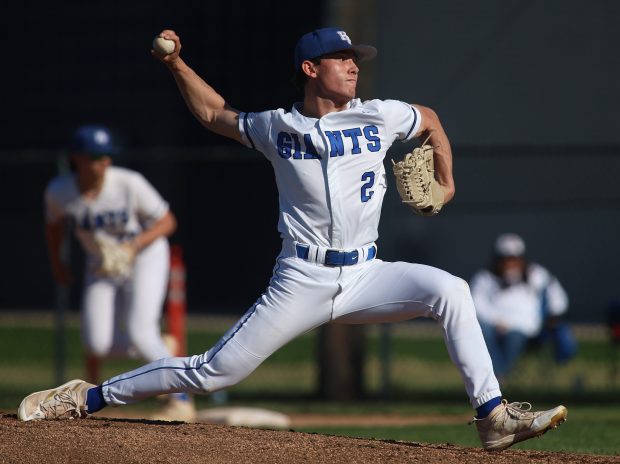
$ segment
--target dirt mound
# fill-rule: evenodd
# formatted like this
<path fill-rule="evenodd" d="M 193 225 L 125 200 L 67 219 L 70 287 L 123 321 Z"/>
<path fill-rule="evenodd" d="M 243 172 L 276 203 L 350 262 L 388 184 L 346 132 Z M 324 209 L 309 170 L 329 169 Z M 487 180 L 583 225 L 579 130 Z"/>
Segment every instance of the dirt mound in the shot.
<path fill-rule="evenodd" d="M 82 420 L 26 422 L 18 421 L 15 414 L 0 415 L 0 463 L 102 463 L 223 463 L 330 463 L 428 463 L 451 462 L 483 464 L 488 463 L 598 463 L 619 462 L 615 457 L 577 454 L 524 451 L 507 451 L 492 453 L 449 445 L 436 445 L 399 441 L 361 439 L 286 431 L 265 430 L 204 424 L 193 424 L 127 419 L 91 418 Z"/>

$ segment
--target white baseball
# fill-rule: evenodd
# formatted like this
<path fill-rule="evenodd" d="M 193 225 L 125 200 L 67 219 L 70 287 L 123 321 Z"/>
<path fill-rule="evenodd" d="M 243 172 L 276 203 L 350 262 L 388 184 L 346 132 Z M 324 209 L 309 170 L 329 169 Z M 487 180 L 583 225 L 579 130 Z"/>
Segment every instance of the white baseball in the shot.
<path fill-rule="evenodd" d="M 175 41 L 167 39 L 157 36 L 153 41 L 152 46 L 154 50 L 163 55 L 167 55 L 173 53 L 175 49 Z"/>

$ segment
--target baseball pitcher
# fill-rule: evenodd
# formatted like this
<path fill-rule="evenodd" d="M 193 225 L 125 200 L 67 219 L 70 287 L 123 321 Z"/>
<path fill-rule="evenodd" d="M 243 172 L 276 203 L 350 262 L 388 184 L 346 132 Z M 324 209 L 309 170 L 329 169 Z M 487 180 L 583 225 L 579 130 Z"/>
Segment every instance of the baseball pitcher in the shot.
<path fill-rule="evenodd" d="M 355 97 L 361 63 L 374 58 L 378 51 L 369 45 L 353 45 L 346 32 L 332 27 L 310 32 L 300 38 L 295 49 L 294 67 L 305 98 L 290 108 L 253 113 L 234 110 L 219 93 L 198 76 L 180 57 L 181 43 L 175 31 L 165 30 L 159 36 L 175 42 L 173 53 L 151 52 L 170 70 L 189 109 L 206 128 L 261 152 L 273 167 L 279 194 L 280 215 L 278 227 L 283 243 L 267 288 L 239 321 L 212 348 L 196 356 L 161 360 L 108 380 L 97 386 L 76 380 L 52 390 L 32 394 L 21 403 L 19 417 L 26 420 L 63 416 L 82 417 L 107 405 L 123 405 L 166 392 L 181 391 L 203 394 L 230 387 L 247 376 L 277 349 L 299 335 L 330 321 L 347 324 L 394 322 L 421 317 L 433 318 L 442 328 L 448 352 L 461 373 L 469 399 L 477 414 L 474 419 L 485 450 L 503 449 L 555 427 L 566 419 L 567 411 L 562 405 L 547 411 L 531 412 L 527 403 L 512 403 L 503 398 L 482 335 L 467 282 L 442 270 L 419 264 L 381 261 L 376 244 L 381 207 L 389 179 L 383 161 L 391 144 L 423 137 L 423 146 L 392 167 L 402 201 L 424 216 L 436 214 L 454 197 L 451 145 L 436 114 L 429 108 L 396 100 L 360 100 Z M 47 400 L 49 393 L 63 391 L 71 401 Z"/>

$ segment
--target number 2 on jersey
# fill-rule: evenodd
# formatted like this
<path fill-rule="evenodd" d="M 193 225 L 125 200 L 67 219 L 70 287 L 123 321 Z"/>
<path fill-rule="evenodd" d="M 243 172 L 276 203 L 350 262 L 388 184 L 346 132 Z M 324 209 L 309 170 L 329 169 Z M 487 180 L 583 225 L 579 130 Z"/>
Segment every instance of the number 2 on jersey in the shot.
<path fill-rule="evenodd" d="M 374 191 L 370 190 L 374 184 L 375 180 L 375 174 L 373 171 L 369 171 L 362 174 L 361 179 L 362 182 L 366 182 L 361 186 L 361 202 L 366 202 L 372 198 Z"/>

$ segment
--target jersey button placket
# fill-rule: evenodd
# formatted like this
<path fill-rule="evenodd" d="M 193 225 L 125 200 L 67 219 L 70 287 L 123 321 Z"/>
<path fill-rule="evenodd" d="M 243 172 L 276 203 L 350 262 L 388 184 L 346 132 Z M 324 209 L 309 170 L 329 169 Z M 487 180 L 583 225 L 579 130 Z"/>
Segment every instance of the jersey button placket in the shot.
<path fill-rule="evenodd" d="M 327 183 L 326 188 L 330 203 L 331 223 L 331 234 L 330 239 L 331 247 L 340 249 L 342 246 L 342 227 L 343 225 L 341 220 L 344 216 L 340 183 L 340 178 L 339 167 L 342 160 L 340 158 L 346 157 L 346 154 L 341 157 L 337 156 L 332 158 L 330 155 L 331 147 L 321 123 L 318 123 L 321 136 L 322 136 L 325 148 L 325 152 L 324 156 L 325 162 L 326 181 Z"/>

